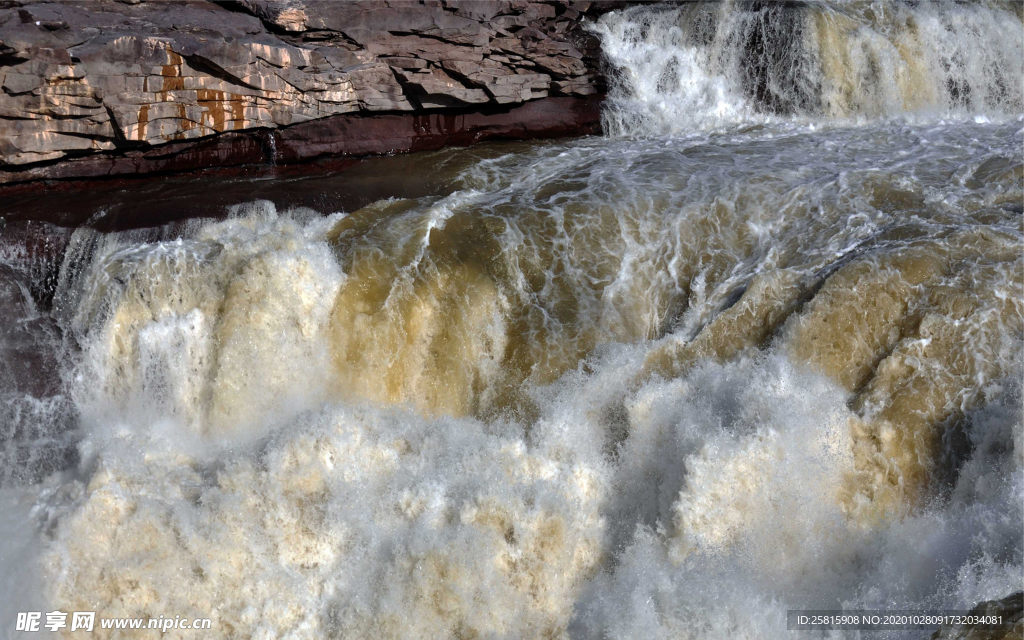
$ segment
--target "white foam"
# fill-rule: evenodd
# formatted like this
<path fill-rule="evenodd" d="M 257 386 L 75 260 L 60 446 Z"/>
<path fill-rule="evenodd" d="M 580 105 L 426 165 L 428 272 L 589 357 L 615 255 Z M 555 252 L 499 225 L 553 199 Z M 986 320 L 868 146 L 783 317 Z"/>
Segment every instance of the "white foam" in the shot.
<path fill-rule="evenodd" d="M 784 636 L 787 608 L 964 607 L 1020 589 L 1024 445 L 1020 400 L 1020 316 L 1018 124 L 876 122 L 860 127 L 801 128 L 780 122 L 666 140 L 588 139 L 539 146 L 477 163 L 455 177 L 465 188 L 446 198 L 380 202 L 350 216 L 281 211 L 266 201 L 239 206 L 226 221 L 198 223 L 178 240 L 77 231 L 62 270 L 55 315 L 81 350 L 67 376 L 80 420 L 80 464 L 16 491 L 1 516 L 4 596 L 18 607 L 98 611 L 100 615 L 213 617 L 216 637 L 622 637 L 767 638 Z M 888 511 L 863 508 L 878 480 L 861 467 L 866 424 L 882 411 L 856 404 L 867 392 L 793 354 L 804 322 L 843 322 L 893 292 L 893 323 L 854 327 L 865 348 L 845 348 L 836 367 L 856 358 L 895 381 L 948 381 L 954 369 L 976 374 L 953 383 L 948 446 L 937 447 L 949 485 L 921 487 L 922 500 Z M 900 391 L 876 384 L 879 409 Z M 650 373 L 649 361 L 664 351 L 672 366 Z M 839 345 L 847 332 L 807 334 Z M 947 359 L 934 348 L 955 341 Z"/>
<path fill-rule="evenodd" d="M 923 121 L 971 119 L 979 123 L 1016 117 L 1022 107 L 1023 48 L 1021 16 L 1010 3 L 898 2 L 807 4 L 795 6 L 749 5 L 728 1 L 715 3 L 685 3 L 678 7 L 640 6 L 604 15 L 592 25 L 611 67 L 609 99 L 602 123 L 610 135 L 643 136 L 681 135 L 694 130 L 714 130 L 740 123 L 764 123 L 782 120 L 859 124 L 883 117 Z"/>

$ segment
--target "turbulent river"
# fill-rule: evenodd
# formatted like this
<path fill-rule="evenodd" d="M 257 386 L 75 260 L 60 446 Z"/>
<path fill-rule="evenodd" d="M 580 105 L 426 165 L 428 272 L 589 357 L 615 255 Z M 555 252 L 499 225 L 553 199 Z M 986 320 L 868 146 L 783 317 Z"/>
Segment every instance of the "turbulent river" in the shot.
<path fill-rule="evenodd" d="M 427 197 L 384 199 L 347 213 L 240 200 L 223 215 L 166 228 L 103 233 L 79 227 L 47 283 L 33 282 L 11 249 L 2 268 L 22 316 L 0 338 L 31 328 L 59 362 L 59 393 L 35 395 L 12 364 L 0 362 L 0 620 L 8 633 L 19 610 L 96 611 L 99 616 L 213 618 L 212 632 L 178 632 L 184 637 L 283 638 L 786 638 L 787 609 L 967 608 L 1021 590 L 1024 558 L 1024 319 L 1022 240 L 1024 29 L 1020 3 L 728 3 L 626 8 L 592 24 L 608 58 L 610 81 L 603 138 L 483 146 L 414 156 L 411 165 L 441 178 Z"/>

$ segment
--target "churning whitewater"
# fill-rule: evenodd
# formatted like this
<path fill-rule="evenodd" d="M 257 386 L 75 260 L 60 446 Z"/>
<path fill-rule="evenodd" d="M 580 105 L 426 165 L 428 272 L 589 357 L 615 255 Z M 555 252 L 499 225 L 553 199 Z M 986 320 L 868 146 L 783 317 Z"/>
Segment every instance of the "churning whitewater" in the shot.
<path fill-rule="evenodd" d="M 78 228 L 62 260 L 50 311 L 62 331 L 63 395 L 45 401 L 3 391 L 0 616 L 26 610 L 97 611 L 99 616 L 212 618 L 214 638 L 785 638 L 787 609 L 968 608 L 1021 590 L 1024 567 L 1024 261 L 1022 257 L 1024 28 L 1020 3 L 724 3 L 632 8 L 607 15 L 591 27 L 602 40 L 611 79 L 602 138 L 441 151 L 422 159 L 445 183 L 432 197 L 382 200 L 351 213 L 279 208 L 267 200 L 237 204 L 221 220 L 193 220 L 184 228 L 106 233 Z M 33 472 L 34 451 L 62 438 L 74 444 L 73 462 L 46 475 Z"/>

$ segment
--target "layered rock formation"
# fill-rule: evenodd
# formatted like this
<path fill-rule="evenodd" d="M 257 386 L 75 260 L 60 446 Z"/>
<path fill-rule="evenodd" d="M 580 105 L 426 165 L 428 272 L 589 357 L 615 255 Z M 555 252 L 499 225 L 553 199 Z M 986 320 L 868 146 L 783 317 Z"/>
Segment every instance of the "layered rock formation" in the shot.
<path fill-rule="evenodd" d="M 302 160 L 317 156 L 390 152 L 425 147 L 502 135 L 518 137 L 594 129 L 599 116 L 593 99 L 603 91 L 597 67 L 598 41 L 581 26 L 584 16 L 610 9 L 615 4 L 570 0 L 402 0 L 341 2 L 334 0 L 93 0 L 41 3 L 24 0 L 0 0 L 0 184 L 42 179 L 130 174 L 223 165 Z M 277 136 L 267 132 L 318 120 L 316 128 Z M 522 110 L 522 105 L 550 97 L 562 97 L 548 106 Z M 357 135 L 366 116 L 388 116 L 366 127 L 372 135 Z M 260 134 L 223 137 L 221 133 L 256 131 Z M 217 142 L 195 140 L 217 136 Z"/>

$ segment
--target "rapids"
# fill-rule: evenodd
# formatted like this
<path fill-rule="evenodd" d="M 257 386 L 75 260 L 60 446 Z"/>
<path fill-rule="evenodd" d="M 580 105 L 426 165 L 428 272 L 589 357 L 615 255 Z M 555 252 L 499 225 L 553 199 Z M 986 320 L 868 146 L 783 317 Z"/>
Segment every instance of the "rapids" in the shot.
<path fill-rule="evenodd" d="M 101 617 L 211 617 L 214 637 L 786 638 L 786 609 L 966 608 L 1022 589 L 1024 565 L 1024 253 L 1024 30 L 1020 3 L 724 3 L 632 8 L 607 15 L 591 27 L 602 39 L 612 77 L 603 138 L 445 150 L 417 157 L 442 183 L 429 196 L 387 198 L 350 212 L 285 206 L 268 199 L 236 203 L 218 219 L 200 218 L 169 228 L 103 232 L 85 226 L 74 230 L 52 278 L 43 282 L 16 250 L 4 250 L 1 295 L 18 303 L 0 344 L 0 624 L 10 633 L 18 610 L 96 611 Z M 12 364 L 28 336 L 61 366 L 51 392 L 36 390 Z"/>

